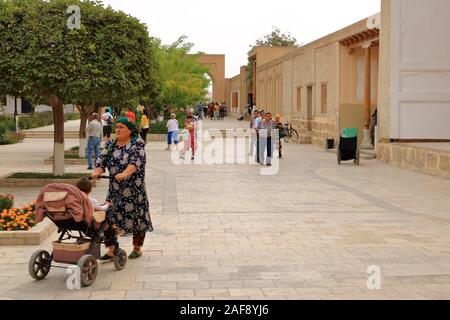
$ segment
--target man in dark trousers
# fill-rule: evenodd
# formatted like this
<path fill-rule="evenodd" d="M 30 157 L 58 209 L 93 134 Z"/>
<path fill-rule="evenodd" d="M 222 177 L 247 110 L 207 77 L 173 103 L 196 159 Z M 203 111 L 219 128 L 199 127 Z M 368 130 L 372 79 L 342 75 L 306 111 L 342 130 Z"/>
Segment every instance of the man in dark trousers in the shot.
<path fill-rule="evenodd" d="M 254 124 L 254 128 L 256 131 L 256 136 L 257 140 L 256 145 L 257 150 L 256 151 L 256 161 L 259 165 L 261 163 L 260 154 L 260 140 L 259 129 L 259 125 L 263 119 L 264 115 L 265 115 L 264 111 L 262 111 L 259 113 L 259 117 L 255 119 Z"/>

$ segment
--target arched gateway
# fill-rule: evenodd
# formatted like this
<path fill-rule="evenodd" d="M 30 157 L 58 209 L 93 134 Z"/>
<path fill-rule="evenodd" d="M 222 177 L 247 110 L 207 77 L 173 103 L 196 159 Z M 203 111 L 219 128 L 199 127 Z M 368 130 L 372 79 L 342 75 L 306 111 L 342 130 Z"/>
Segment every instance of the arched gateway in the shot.
<path fill-rule="evenodd" d="M 225 55 L 217 54 L 204 54 L 199 56 L 198 62 L 209 69 L 208 73 L 213 83 L 213 100 L 220 103 L 226 101 L 226 96 L 225 73 Z"/>

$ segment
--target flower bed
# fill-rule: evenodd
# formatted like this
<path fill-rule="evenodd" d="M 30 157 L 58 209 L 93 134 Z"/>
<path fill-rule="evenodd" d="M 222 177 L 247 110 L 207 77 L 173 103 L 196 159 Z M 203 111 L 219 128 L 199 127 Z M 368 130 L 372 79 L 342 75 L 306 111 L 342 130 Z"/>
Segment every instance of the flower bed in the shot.
<path fill-rule="evenodd" d="M 34 201 L 32 204 L 19 208 L 4 209 L 0 215 L 0 231 L 29 231 L 32 227 L 36 226 L 35 207 Z"/>

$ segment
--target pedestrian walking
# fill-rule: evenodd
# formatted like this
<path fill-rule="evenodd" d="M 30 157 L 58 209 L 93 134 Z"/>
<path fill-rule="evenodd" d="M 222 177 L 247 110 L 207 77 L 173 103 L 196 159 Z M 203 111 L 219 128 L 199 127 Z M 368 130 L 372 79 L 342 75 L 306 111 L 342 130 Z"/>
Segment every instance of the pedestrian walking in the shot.
<path fill-rule="evenodd" d="M 150 127 L 149 119 L 145 111 L 144 112 L 141 117 L 140 130 L 140 134 L 143 141 L 147 144 L 147 135 L 149 131 Z"/>
<path fill-rule="evenodd" d="M 100 149 L 101 139 L 103 131 L 102 124 L 98 120 L 99 117 L 97 113 L 93 113 L 91 116 L 91 120 L 88 125 L 87 129 L 88 143 L 88 152 L 87 156 L 88 160 L 88 170 L 93 170 L 93 150 L 95 154 L 95 163 L 99 157 L 100 153 Z"/>
<path fill-rule="evenodd" d="M 116 127 L 116 140 L 107 147 L 102 153 L 96 164 L 96 168 L 91 177 L 96 180 L 108 170 L 110 175 L 115 178 L 110 180 L 108 192 L 107 201 L 111 203 L 114 208 L 109 214 L 110 221 L 126 233 L 133 234 L 133 252 L 129 255 L 129 259 L 136 259 L 142 256 L 142 250 L 147 232 L 152 232 L 153 228 L 150 214 L 150 210 L 145 181 L 146 159 L 145 145 L 138 135 L 138 131 L 134 123 L 126 117 L 117 120 Z M 114 248 L 114 244 L 110 245 L 108 255 L 113 258 Z"/>
<path fill-rule="evenodd" d="M 112 107 L 106 107 L 105 112 L 102 116 L 103 133 L 103 137 L 105 144 L 111 141 L 112 127 L 114 122 L 114 118 L 112 114 Z"/>
<path fill-rule="evenodd" d="M 214 106 L 214 120 L 220 120 L 220 105 L 216 102 Z"/>
<path fill-rule="evenodd" d="M 227 105 L 225 101 L 223 104 L 223 119 L 227 117 L 228 116 L 227 111 L 228 111 L 227 109 Z"/>
<path fill-rule="evenodd" d="M 171 147 L 173 143 L 177 146 L 179 142 L 178 140 L 179 128 L 179 124 L 175 113 L 171 113 L 171 119 L 168 121 L 166 126 L 168 130 L 168 147 L 164 150 L 169 151 L 171 151 Z"/>
<path fill-rule="evenodd" d="M 262 111 L 258 113 L 258 117 L 254 119 L 254 128 L 256 132 L 256 161 L 259 165 L 261 163 L 260 152 L 261 147 L 260 140 L 260 131 L 259 133 L 260 128 L 259 126 L 263 118 L 262 118 L 264 114 L 264 111 Z"/>
<path fill-rule="evenodd" d="M 256 143 L 257 143 L 257 131 L 255 125 L 255 121 L 258 117 L 259 119 L 259 111 L 256 110 L 253 114 L 250 120 L 250 139 L 249 156 L 253 156 Z"/>
<path fill-rule="evenodd" d="M 204 104 L 206 105 L 203 105 L 203 114 L 204 118 L 208 118 L 208 105 Z"/>
<path fill-rule="evenodd" d="M 209 105 L 208 110 L 208 115 L 211 120 L 213 120 L 214 115 L 214 111 L 215 105 L 212 101 Z"/>
<path fill-rule="evenodd" d="M 195 160 L 196 142 L 196 136 L 195 131 L 196 129 L 194 117 L 193 118 L 190 114 L 186 119 L 183 132 L 184 136 L 183 141 L 184 139 L 184 147 L 180 153 L 180 157 L 182 160 L 190 149 L 192 153 L 191 160 Z M 186 133 L 187 130 L 188 136 Z"/>
<path fill-rule="evenodd" d="M 265 115 L 263 120 L 259 122 L 258 126 L 259 130 L 260 148 L 260 164 L 262 165 L 266 164 L 267 166 L 271 166 L 272 156 L 273 158 L 273 153 L 274 141 L 273 136 L 275 129 L 275 123 L 272 119 L 272 114 L 269 112 L 265 114 Z"/>
<path fill-rule="evenodd" d="M 203 108 L 203 102 L 201 101 L 200 100 L 197 106 L 197 112 L 198 118 L 200 121 L 203 117 L 202 118 Z"/>
<path fill-rule="evenodd" d="M 286 135 L 286 130 L 284 126 L 281 122 L 281 117 L 280 115 L 276 115 L 274 118 L 275 124 L 275 128 L 278 132 L 278 148 L 279 158 L 282 158 L 282 140 Z"/>

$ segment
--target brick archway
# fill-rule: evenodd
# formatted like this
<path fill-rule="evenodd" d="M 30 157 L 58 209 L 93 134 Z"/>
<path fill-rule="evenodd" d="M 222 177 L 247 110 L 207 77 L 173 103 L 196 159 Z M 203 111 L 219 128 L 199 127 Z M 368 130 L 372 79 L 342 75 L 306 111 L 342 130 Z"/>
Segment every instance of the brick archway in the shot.
<path fill-rule="evenodd" d="M 225 73 L 225 55 L 215 54 L 206 54 L 198 56 L 198 62 L 209 69 L 208 75 L 209 75 L 213 83 L 213 100 L 220 103 L 226 101 Z"/>

